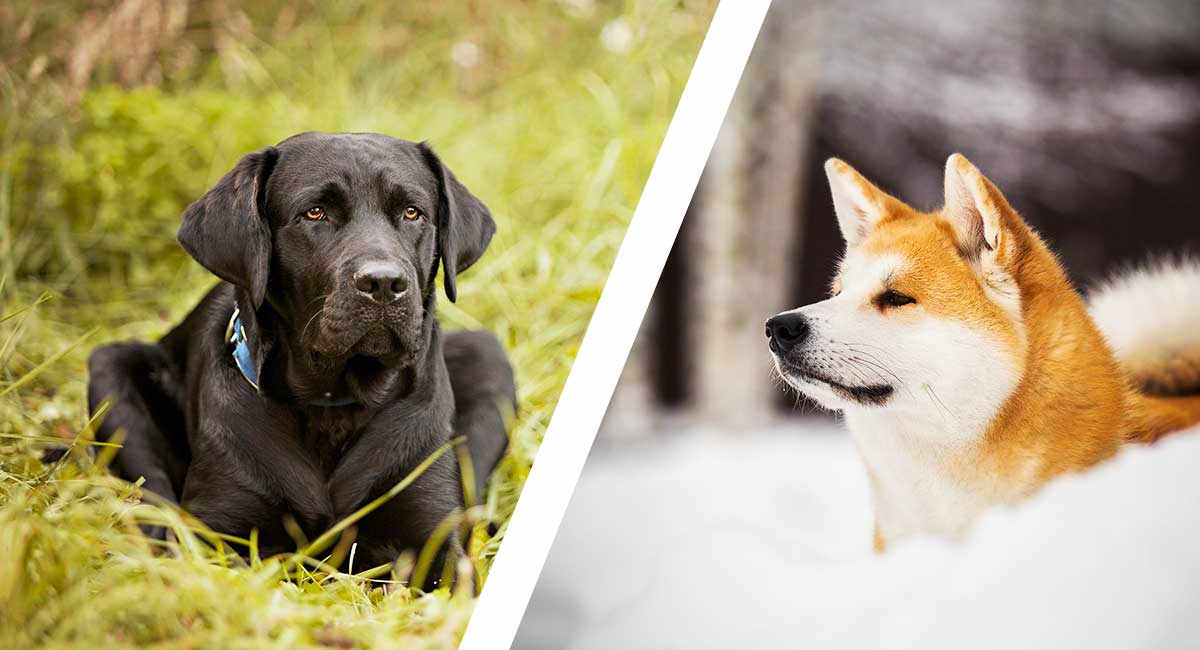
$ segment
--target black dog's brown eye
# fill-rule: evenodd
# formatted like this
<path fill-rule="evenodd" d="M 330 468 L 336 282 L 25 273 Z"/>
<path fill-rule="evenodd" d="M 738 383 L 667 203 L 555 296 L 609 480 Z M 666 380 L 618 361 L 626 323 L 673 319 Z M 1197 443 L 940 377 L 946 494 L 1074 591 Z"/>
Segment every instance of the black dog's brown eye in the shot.
<path fill-rule="evenodd" d="M 901 307 L 906 305 L 916 303 L 915 299 L 911 297 L 893 290 L 886 290 L 876 298 L 876 302 L 882 308 L 890 308 Z"/>
<path fill-rule="evenodd" d="M 408 206 L 404 211 L 404 215 L 405 219 L 410 220 L 415 220 L 421 216 L 421 211 L 413 206 Z"/>
<path fill-rule="evenodd" d="M 308 209 L 305 213 L 305 217 L 310 220 L 322 220 L 326 218 L 326 213 L 323 207 L 315 206 Z"/>

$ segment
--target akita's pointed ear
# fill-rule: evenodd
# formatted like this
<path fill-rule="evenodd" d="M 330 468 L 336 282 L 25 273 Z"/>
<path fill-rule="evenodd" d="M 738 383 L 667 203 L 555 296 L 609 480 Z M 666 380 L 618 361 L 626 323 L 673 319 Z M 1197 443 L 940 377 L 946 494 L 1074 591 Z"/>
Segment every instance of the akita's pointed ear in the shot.
<path fill-rule="evenodd" d="M 835 210 L 841 231 L 848 246 L 855 246 L 868 236 L 878 222 L 891 211 L 898 201 L 872 184 L 848 164 L 836 158 L 831 158 L 824 164 L 829 182 Z"/>
<path fill-rule="evenodd" d="M 958 243 L 966 257 L 977 260 L 984 253 L 996 254 L 1004 245 L 1004 214 L 1011 210 L 1006 200 L 997 188 L 971 163 L 961 154 L 955 153 L 949 157 L 946 165 L 944 182 L 945 202 L 944 214 L 954 229 Z"/>

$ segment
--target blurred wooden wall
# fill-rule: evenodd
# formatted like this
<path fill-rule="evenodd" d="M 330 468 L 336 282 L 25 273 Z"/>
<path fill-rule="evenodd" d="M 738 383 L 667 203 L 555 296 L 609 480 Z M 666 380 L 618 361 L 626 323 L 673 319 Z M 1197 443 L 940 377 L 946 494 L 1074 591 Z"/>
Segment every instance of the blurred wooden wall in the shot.
<path fill-rule="evenodd" d="M 775 418 L 781 394 L 773 379 L 763 333 L 764 320 L 789 306 L 802 222 L 797 216 L 805 185 L 811 127 L 807 118 L 814 102 L 823 17 L 820 2 L 774 2 L 750 58 L 658 287 L 608 414 L 606 429 L 615 436 L 654 428 L 661 421 L 683 412 L 715 427 L 745 426 Z"/>

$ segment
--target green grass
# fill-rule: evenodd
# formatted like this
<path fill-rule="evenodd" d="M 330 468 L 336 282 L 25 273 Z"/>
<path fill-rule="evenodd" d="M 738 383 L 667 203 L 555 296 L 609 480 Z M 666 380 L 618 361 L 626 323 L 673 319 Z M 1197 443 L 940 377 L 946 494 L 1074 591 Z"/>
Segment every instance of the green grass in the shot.
<path fill-rule="evenodd" d="M 0 136 L 0 647 L 115 647 L 443 647 L 456 645 L 475 602 L 469 591 L 423 593 L 403 586 L 420 558 L 353 574 L 325 570 L 319 553 L 242 561 L 229 550 L 245 540 L 220 540 L 179 511 L 167 509 L 105 471 L 115 448 L 93 443 L 85 402 L 87 352 L 106 340 L 156 338 L 186 313 L 214 281 L 173 242 L 180 213 L 243 154 L 303 130 L 375 131 L 432 142 L 448 165 L 492 209 L 500 229 L 484 259 L 460 278 L 458 304 L 440 303 L 440 318 L 451 327 L 485 327 L 499 334 L 517 368 L 520 412 L 513 424 L 511 451 L 492 478 L 483 507 L 466 514 L 477 524 L 463 572 L 485 577 L 700 43 L 714 4 L 630 0 L 620 2 L 442 3 L 446 7 L 395 9 L 362 2 L 339 3 L 337 8 L 269 2 L 240 14 L 219 3 L 143 2 L 143 7 L 187 7 L 183 21 L 160 20 L 139 31 L 91 3 L 19 3 L 0 11 Z M 178 531 L 178 545 L 154 548 L 135 529 L 138 521 L 165 521 Z M 632 37 L 623 51 L 603 47 L 601 32 L 618 35 L 628 25 Z M 44 466 L 42 450 L 75 441 L 64 460 Z M 472 42 L 478 59 L 467 67 L 450 59 L 469 59 Z"/>

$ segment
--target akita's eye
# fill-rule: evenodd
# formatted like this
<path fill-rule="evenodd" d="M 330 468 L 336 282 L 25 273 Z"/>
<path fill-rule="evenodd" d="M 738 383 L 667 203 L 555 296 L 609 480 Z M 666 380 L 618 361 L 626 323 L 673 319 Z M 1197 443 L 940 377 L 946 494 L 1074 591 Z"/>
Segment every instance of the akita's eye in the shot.
<path fill-rule="evenodd" d="M 916 303 L 915 299 L 911 297 L 889 289 L 880 294 L 876 299 L 877 305 L 881 308 L 894 308 Z"/>
<path fill-rule="evenodd" d="M 318 220 L 324 220 L 327 216 L 324 208 L 320 206 L 312 206 L 304 214 L 306 219 L 315 221 Z"/>

